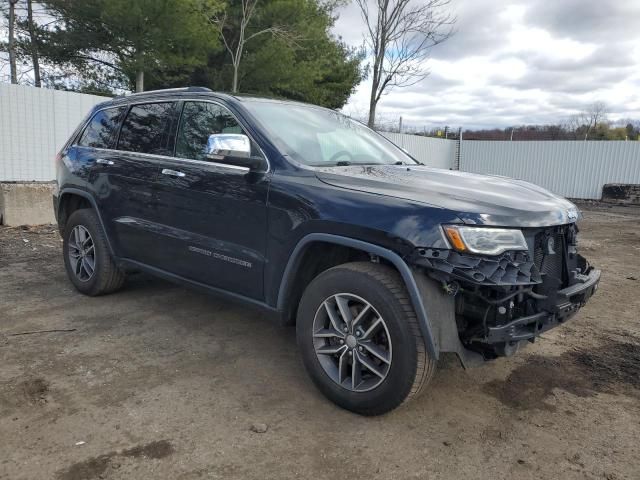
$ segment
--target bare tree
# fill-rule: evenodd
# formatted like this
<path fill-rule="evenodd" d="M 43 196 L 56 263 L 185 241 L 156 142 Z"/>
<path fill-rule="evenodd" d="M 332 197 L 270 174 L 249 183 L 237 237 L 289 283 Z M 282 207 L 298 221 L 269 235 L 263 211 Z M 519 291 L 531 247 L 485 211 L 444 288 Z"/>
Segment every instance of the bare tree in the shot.
<path fill-rule="evenodd" d="M 15 13 L 15 6 L 18 0 L 9 0 L 9 19 L 8 32 L 9 36 L 8 41 L 8 48 L 10 68 L 11 84 L 18 84 L 17 73 L 16 50 L 15 27 L 16 16 Z"/>
<path fill-rule="evenodd" d="M 583 123 L 581 114 L 576 114 L 568 117 L 561 122 L 561 127 L 569 137 L 573 140 L 578 140 L 578 133 L 581 128 Z"/>
<path fill-rule="evenodd" d="M 39 60 L 38 49 L 38 41 L 33 16 L 33 7 L 32 0 L 27 0 L 27 24 L 30 41 L 30 51 L 32 59 L 34 76 L 34 85 L 37 87 L 41 87 L 41 80 Z"/>
<path fill-rule="evenodd" d="M 598 101 L 590 105 L 586 111 L 580 114 L 582 119 L 583 123 L 586 127 L 585 135 L 584 140 L 586 141 L 588 137 L 592 130 L 596 128 L 598 124 L 606 121 L 607 113 L 607 107 L 604 102 Z"/>
<path fill-rule="evenodd" d="M 404 87 L 412 85 L 424 79 L 428 74 L 424 64 L 432 47 L 447 40 L 452 35 L 455 17 L 445 11 L 446 7 L 450 4 L 450 0 L 356 0 L 367 29 L 365 33 L 365 43 L 373 57 L 372 82 L 370 97 L 368 125 L 372 128 L 375 123 L 376 107 L 382 95 L 395 87 Z"/>
<path fill-rule="evenodd" d="M 226 9 L 220 14 L 216 14 L 208 17 L 209 22 L 213 25 L 218 32 L 225 46 L 231 57 L 233 68 L 232 92 L 238 92 L 238 74 L 244 49 L 246 44 L 257 37 L 267 34 L 281 38 L 289 45 L 296 45 L 297 38 L 295 34 L 283 27 L 279 26 L 272 26 L 264 28 L 249 34 L 246 32 L 249 28 L 259 0 L 241 0 L 241 16 L 237 28 L 233 28 Z"/>

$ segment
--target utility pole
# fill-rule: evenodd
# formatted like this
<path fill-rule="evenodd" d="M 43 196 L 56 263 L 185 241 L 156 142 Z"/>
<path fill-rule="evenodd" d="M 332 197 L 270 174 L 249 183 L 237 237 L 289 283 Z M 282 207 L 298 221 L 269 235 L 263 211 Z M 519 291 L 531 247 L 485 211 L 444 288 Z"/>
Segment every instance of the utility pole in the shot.
<path fill-rule="evenodd" d="M 138 93 L 144 91 L 144 69 L 146 65 L 144 61 L 143 48 L 141 45 L 137 44 L 134 47 L 135 53 L 134 58 L 136 69 L 135 92 Z"/>
<path fill-rule="evenodd" d="M 138 70 L 136 74 L 136 92 L 143 92 L 144 90 L 144 71 L 142 70 Z"/>
<path fill-rule="evenodd" d="M 15 37 L 15 33 L 14 29 L 15 25 L 15 6 L 18 0 L 9 0 L 9 34 L 8 45 L 10 66 L 11 84 L 18 84 L 17 77 L 16 52 Z"/>
<path fill-rule="evenodd" d="M 399 121 L 399 133 L 402 133 L 403 125 L 403 120 L 402 116 L 400 116 Z"/>
<path fill-rule="evenodd" d="M 458 132 L 458 138 L 456 141 L 456 147 L 453 168 L 451 169 L 456 170 L 460 170 L 460 161 L 462 154 L 462 144 L 463 138 L 462 131 L 462 127 L 459 127 Z"/>

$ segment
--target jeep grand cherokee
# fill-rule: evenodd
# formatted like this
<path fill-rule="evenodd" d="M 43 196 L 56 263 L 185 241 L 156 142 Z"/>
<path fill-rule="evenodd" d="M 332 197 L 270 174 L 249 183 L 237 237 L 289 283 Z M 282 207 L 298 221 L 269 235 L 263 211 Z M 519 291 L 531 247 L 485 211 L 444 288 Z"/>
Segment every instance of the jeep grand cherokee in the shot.
<path fill-rule="evenodd" d="M 418 394 L 430 380 L 441 352 L 455 352 L 465 366 L 513 353 L 524 343 L 534 341 L 541 333 L 568 320 L 595 293 L 601 275 L 577 251 L 579 210 L 570 202 L 528 182 L 425 167 L 378 133 L 335 111 L 295 102 L 221 94 L 200 87 L 128 95 L 97 105 L 58 154 L 54 206 L 63 240 L 65 265 L 70 280 L 79 291 L 90 296 L 109 293 L 121 287 L 128 271 L 143 271 L 257 306 L 275 314 L 285 324 L 295 324 L 300 351 L 308 373 L 321 391 L 340 406 L 367 416 L 385 413 Z"/>

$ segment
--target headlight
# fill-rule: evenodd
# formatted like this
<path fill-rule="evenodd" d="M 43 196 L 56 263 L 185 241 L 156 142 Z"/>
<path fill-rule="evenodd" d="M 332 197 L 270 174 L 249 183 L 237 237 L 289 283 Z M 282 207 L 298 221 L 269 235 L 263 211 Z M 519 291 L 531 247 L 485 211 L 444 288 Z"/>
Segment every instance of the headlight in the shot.
<path fill-rule="evenodd" d="M 522 231 L 518 229 L 509 229 L 478 227 L 445 225 L 443 228 L 452 246 L 458 251 L 489 255 L 498 255 L 509 250 L 529 250 Z"/>

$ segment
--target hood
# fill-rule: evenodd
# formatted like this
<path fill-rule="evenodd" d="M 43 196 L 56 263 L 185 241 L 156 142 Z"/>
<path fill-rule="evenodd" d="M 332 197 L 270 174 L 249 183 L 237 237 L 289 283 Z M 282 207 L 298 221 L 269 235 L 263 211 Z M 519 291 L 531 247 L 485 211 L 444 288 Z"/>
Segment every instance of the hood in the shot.
<path fill-rule="evenodd" d="M 320 168 L 315 171 L 319 180 L 333 186 L 375 194 L 395 197 L 426 204 L 434 207 L 452 210 L 464 223 L 501 226 L 532 227 L 559 225 L 576 221 L 579 214 L 577 208 L 569 201 L 542 188 L 527 182 L 496 176 L 483 175 L 419 166 L 409 166 L 382 165 L 378 166 L 356 166 Z"/>

